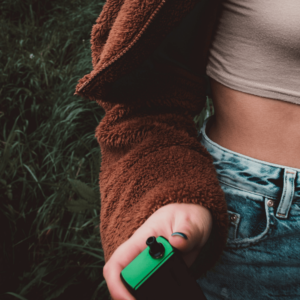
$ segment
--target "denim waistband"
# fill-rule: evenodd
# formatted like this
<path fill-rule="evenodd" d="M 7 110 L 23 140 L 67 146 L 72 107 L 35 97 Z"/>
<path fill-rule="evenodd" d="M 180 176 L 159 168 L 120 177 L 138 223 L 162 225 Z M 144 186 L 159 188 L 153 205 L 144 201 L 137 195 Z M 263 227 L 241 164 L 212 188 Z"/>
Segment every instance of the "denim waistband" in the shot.
<path fill-rule="evenodd" d="M 252 158 L 225 148 L 209 139 L 206 133 L 206 126 L 211 117 L 210 117 L 205 120 L 201 130 L 198 134 L 198 140 L 208 151 L 212 156 L 219 180 L 237 188 L 275 200 L 283 199 L 288 194 L 293 200 L 300 199 L 300 169 L 279 165 Z"/>

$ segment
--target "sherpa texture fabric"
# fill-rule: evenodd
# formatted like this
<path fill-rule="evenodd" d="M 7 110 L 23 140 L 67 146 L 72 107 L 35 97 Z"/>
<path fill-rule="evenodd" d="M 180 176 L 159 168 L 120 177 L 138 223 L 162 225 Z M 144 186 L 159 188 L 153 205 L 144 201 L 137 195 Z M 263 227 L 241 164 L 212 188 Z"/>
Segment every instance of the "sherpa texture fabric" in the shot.
<path fill-rule="evenodd" d="M 195 203 L 207 207 L 212 212 L 214 237 L 208 255 L 199 268 L 196 277 L 211 268 L 219 258 L 226 243 L 228 220 L 226 203 L 224 194 L 219 184 L 210 154 L 197 140 L 197 132 L 193 119 L 203 109 L 206 98 L 204 79 L 168 63 L 156 62 L 154 76 L 146 76 L 145 80 L 129 86 L 125 84 L 117 89 L 113 88 L 115 82 L 139 66 L 154 50 L 167 35 L 199 2 L 194 0 L 108 0 L 94 26 L 91 34 L 93 71 L 79 80 L 75 94 L 94 100 L 105 109 L 106 114 L 96 129 L 95 136 L 101 148 L 102 158 L 99 179 L 101 198 L 100 233 L 106 263 L 117 248 L 124 242 L 159 208 L 170 203 Z M 195 43 L 194 52 L 194 59 L 190 59 L 191 67 L 200 68 L 205 74 L 205 66 L 220 0 L 207 1 L 206 10 L 198 28 L 198 39 Z"/>

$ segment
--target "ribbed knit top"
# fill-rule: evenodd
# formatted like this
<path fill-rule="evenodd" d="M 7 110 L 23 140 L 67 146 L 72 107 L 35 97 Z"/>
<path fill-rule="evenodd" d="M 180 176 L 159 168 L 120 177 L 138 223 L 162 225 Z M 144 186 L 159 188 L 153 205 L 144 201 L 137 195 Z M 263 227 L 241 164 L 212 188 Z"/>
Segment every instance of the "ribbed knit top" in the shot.
<path fill-rule="evenodd" d="M 224 0 L 220 21 L 213 40 L 209 55 L 209 59 L 206 70 L 208 76 L 233 89 L 255 95 L 300 104 L 300 0 L 288 0 L 284 1 L 276 0 Z"/>

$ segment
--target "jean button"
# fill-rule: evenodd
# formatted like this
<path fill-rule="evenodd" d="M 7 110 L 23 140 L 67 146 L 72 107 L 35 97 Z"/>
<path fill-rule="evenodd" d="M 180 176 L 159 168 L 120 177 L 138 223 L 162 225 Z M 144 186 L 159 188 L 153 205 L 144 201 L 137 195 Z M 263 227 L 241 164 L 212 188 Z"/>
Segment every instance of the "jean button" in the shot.
<path fill-rule="evenodd" d="M 230 220 L 231 218 L 231 221 L 235 222 L 237 219 L 237 215 L 231 215 Z"/>
<path fill-rule="evenodd" d="M 274 205 L 274 201 L 272 200 L 268 200 L 267 204 L 269 207 L 273 207 Z"/>

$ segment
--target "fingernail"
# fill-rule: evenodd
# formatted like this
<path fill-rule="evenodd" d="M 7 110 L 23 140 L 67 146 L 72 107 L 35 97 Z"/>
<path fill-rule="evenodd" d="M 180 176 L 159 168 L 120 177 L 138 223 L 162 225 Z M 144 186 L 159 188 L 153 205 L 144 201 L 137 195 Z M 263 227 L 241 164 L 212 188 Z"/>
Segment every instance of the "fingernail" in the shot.
<path fill-rule="evenodd" d="M 187 240 L 188 238 L 184 233 L 178 232 L 174 232 L 174 234 L 173 232 L 171 236 L 176 236 L 174 235 L 180 236 Z"/>

